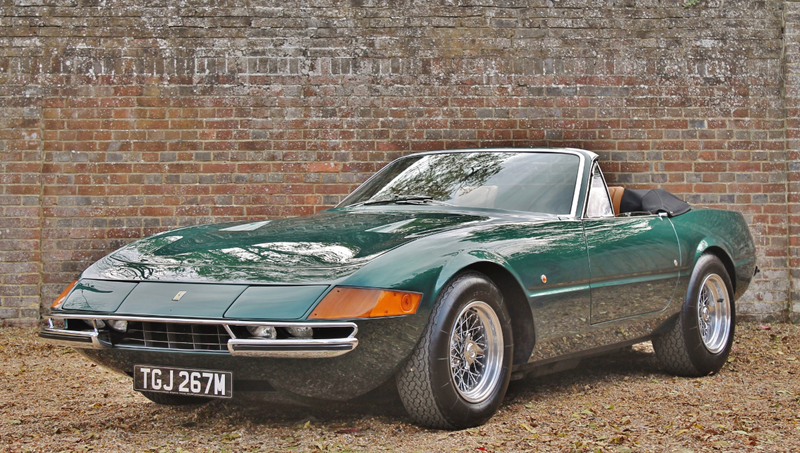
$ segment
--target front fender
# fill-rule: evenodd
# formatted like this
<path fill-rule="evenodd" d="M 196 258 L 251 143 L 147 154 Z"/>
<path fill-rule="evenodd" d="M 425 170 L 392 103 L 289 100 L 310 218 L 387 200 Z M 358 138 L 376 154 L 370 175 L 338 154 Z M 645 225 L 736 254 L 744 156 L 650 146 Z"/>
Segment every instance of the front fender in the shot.
<path fill-rule="evenodd" d="M 437 295 L 442 291 L 447 282 L 464 269 L 479 263 L 492 263 L 501 266 L 511 273 L 521 288 L 520 278 L 514 271 L 505 258 L 493 252 L 485 250 L 464 250 L 451 258 L 441 270 L 435 285 L 435 291 Z"/>

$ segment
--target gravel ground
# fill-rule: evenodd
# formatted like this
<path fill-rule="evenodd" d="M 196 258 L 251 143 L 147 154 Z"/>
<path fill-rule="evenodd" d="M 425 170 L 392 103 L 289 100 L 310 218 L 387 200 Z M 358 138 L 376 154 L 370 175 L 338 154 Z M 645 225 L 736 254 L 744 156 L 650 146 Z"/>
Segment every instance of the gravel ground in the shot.
<path fill-rule="evenodd" d="M 679 378 L 661 373 L 649 342 L 615 354 L 583 362 L 577 369 L 549 376 L 513 382 L 501 410 L 483 427 L 453 432 L 422 429 L 412 424 L 394 395 L 389 394 L 377 401 L 326 408 L 216 402 L 203 406 L 176 408 L 155 405 L 131 390 L 131 381 L 88 362 L 70 349 L 50 346 L 37 341 L 31 328 L 0 328 L 0 450 L 5 451 L 355 451 L 678 451 L 800 451 L 800 326 L 746 324 L 738 326 L 735 350 L 721 374 L 700 378 Z"/>

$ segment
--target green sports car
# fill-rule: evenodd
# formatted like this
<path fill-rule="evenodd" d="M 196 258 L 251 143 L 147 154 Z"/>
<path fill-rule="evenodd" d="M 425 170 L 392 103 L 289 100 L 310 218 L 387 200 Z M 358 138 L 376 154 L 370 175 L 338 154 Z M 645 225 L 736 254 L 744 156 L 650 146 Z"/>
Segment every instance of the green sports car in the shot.
<path fill-rule="evenodd" d="M 753 240 L 741 213 L 692 207 L 662 189 L 640 190 L 607 187 L 595 153 L 576 149 L 509 149 L 431 151 L 409 155 L 391 162 L 334 208 L 308 217 L 195 226 L 168 231 L 127 245 L 91 265 L 55 302 L 38 336 L 53 343 L 76 347 L 91 360 L 132 377 L 134 389 L 160 404 L 189 404 L 230 397 L 304 401 L 352 399 L 393 380 L 408 412 L 418 424 L 454 430 L 484 423 L 497 411 L 511 379 L 573 367 L 580 358 L 650 340 L 666 371 L 695 377 L 719 371 L 734 342 L 735 301 L 746 291 L 756 269 Z"/>

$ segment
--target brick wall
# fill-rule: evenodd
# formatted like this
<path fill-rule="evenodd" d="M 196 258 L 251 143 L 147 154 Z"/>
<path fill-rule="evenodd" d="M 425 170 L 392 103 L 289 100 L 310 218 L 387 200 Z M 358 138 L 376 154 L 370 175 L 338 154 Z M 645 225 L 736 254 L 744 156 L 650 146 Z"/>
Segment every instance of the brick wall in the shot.
<path fill-rule="evenodd" d="M 785 113 L 796 116 L 796 45 L 783 56 L 783 18 L 787 19 L 787 39 L 797 40 L 797 3 L 706 0 L 688 9 L 680 1 L 638 0 L 466 0 L 454 1 L 325 0 L 247 2 L 243 0 L 136 1 L 56 0 L 0 0 L 4 12 L 0 24 L 0 178 L 4 178 L 0 199 L 0 317 L 12 323 L 36 322 L 40 302 L 44 307 L 93 260 L 134 239 L 177 226 L 235 219 L 256 219 L 309 214 L 330 206 L 390 159 L 415 150 L 500 146 L 577 146 L 601 153 L 609 180 L 628 187 L 663 186 L 693 203 L 745 212 L 758 246 L 760 274 L 738 309 L 745 318 L 783 321 L 800 312 L 798 273 L 797 215 L 797 126 Z"/>
<path fill-rule="evenodd" d="M 41 230 L 41 211 L 40 202 L 42 158 L 42 122 L 41 113 L 42 91 L 39 85 L 39 71 L 35 63 L 41 54 L 38 40 L 30 35 L 30 30 L 19 29 L 4 15 L 1 23 L 0 54 L 0 324 L 5 320 L 28 322 L 39 317 L 41 270 L 41 256 L 39 251 Z"/>
<path fill-rule="evenodd" d="M 788 250 L 791 286 L 789 300 L 791 304 L 790 315 L 792 322 L 800 322 L 800 1 L 786 2 L 785 11 L 785 66 L 786 120 L 787 135 L 786 146 L 788 153 L 787 180 L 787 186 L 789 225 L 789 243 Z"/>

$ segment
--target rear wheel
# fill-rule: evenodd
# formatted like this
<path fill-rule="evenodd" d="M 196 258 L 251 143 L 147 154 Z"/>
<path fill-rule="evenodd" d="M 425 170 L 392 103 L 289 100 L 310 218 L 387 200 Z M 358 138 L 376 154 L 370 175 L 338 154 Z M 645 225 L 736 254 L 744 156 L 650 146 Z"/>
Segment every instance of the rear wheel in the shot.
<path fill-rule="evenodd" d="M 397 378 L 398 389 L 402 402 L 411 416 L 418 424 L 434 428 L 459 429 L 482 424 L 494 414 L 502 401 L 508 386 L 513 349 L 511 323 L 500 292 L 496 286 L 481 273 L 468 272 L 455 277 L 443 291 L 431 314 L 430 320 L 412 356 L 399 372 Z"/>
<path fill-rule="evenodd" d="M 671 373 L 686 376 L 701 376 L 718 372 L 725 363 L 732 347 L 735 325 L 735 310 L 731 280 L 722 262 L 715 255 L 707 254 L 700 257 L 691 276 L 689 287 L 681 312 L 670 330 L 653 339 L 653 347 L 663 367 Z"/>
<path fill-rule="evenodd" d="M 145 397 L 151 401 L 158 404 L 172 406 L 200 405 L 210 402 L 209 398 L 179 395 L 155 392 L 139 392 Z"/>

